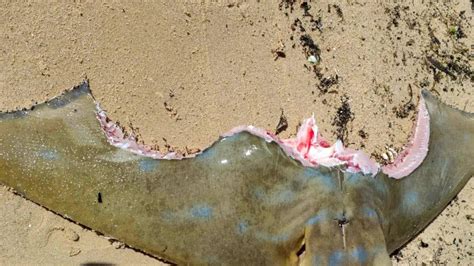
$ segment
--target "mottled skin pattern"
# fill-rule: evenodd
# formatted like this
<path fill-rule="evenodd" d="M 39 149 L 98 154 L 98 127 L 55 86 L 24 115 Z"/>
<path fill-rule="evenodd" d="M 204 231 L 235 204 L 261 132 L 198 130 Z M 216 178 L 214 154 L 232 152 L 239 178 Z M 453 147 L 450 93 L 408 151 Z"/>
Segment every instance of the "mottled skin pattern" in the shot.
<path fill-rule="evenodd" d="M 277 265 L 293 265 L 300 263 L 307 265 L 343 265 L 390 264 L 388 255 L 411 239 L 435 217 L 461 189 L 474 173 L 474 117 L 440 103 L 427 93 L 423 93 L 431 119 L 431 136 L 428 156 L 420 167 L 409 176 L 400 180 L 391 179 L 381 173 L 374 177 L 348 173 L 338 168 L 307 168 L 287 156 L 276 143 L 271 143 L 245 132 L 221 139 L 195 158 L 180 160 L 156 160 L 136 155 L 108 144 L 95 116 L 95 105 L 91 99 L 87 82 L 73 90 L 47 103 L 36 106 L 34 110 L 0 114 L 0 182 L 12 188 L 32 201 L 95 230 L 114 237 L 132 246 L 178 264 Z"/>

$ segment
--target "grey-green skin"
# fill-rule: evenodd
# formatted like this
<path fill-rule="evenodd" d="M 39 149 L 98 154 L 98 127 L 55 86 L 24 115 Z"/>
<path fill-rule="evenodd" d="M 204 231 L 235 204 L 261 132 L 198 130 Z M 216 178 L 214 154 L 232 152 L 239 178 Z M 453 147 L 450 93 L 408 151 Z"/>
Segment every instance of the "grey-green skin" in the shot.
<path fill-rule="evenodd" d="M 69 92 L 46 103 L 36 106 L 34 110 L 0 114 L 0 182 L 12 188 L 25 197 L 55 212 L 102 233 L 118 239 L 131 246 L 178 264 L 274 265 L 314 264 L 319 265 L 390 264 L 389 254 L 410 240 L 438 215 L 474 174 L 474 117 L 440 103 L 426 91 L 422 93 L 430 115 L 430 135 L 429 152 L 422 164 L 410 175 L 400 180 L 391 179 L 381 172 L 376 177 L 348 173 L 339 168 L 307 168 L 285 154 L 279 146 L 245 132 L 221 139 L 195 158 L 179 160 L 157 160 L 137 155 L 109 145 L 95 115 L 96 109 L 86 82 Z"/>

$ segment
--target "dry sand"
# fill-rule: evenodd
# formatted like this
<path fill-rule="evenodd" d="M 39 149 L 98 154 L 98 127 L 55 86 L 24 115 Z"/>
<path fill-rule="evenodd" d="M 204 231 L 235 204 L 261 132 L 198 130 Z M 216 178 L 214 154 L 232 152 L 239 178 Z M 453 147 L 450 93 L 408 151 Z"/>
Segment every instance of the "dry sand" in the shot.
<path fill-rule="evenodd" d="M 113 119 L 138 134 L 141 140 L 162 150 L 170 146 L 175 149 L 204 148 L 217 138 L 219 134 L 239 124 L 249 124 L 270 129 L 276 128 L 282 109 L 288 120 L 289 128 L 281 135 L 285 137 L 294 134 L 300 121 L 314 113 L 324 136 L 332 140 L 340 136 L 349 147 L 362 148 L 378 160 L 387 147 L 401 148 L 409 136 L 416 102 L 421 88 L 430 89 L 444 101 L 470 112 L 474 111 L 473 75 L 471 69 L 473 52 L 472 1 L 366 1 L 324 1 L 310 2 L 308 11 L 301 7 L 301 1 L 249 1 L 217 1 L 197 0 L 142 4 L 123 2 L 97 3 L 77 1 L 73 3 L 1 3 L 0 11 L 0 112 L 28 106 L 56 95 L 87 77 L 95 95 Z M 59 217 L 1 187 L 0 192 L 0 264 L 30 263 L 55 264 L 73 264 L 90 262 L 160 264 L 158 260 L 129 249 Z M 473 264 L 473 195 L 474 181 L 470 181 L 466 187 L 444 212 L 419 236 L 393 257 L 395 264 L 447 263 Z M 314 66 L 306 60 L 309 52 L 317 53 L 321 60 Z M 449 66 L 444 73 L 438 65 Z"/>

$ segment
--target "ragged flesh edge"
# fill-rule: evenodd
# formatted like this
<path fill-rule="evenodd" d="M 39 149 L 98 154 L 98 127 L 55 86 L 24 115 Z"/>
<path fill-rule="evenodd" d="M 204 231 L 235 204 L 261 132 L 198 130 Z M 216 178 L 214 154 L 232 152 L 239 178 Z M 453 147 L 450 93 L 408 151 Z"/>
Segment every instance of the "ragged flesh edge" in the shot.
<path fill-rule="evenodd" d="M 421 165 L 427 155 L 430 136 L 430 117 L 424 100 L 421 96 L 418 106 L 418 112 L 415 124 L 408 144 L 403 150 L 395 159 L 393 163 L 382 167 L 382 172 L 395 179 L 400 179 L 412 173 L 415 169 Z"/>
<path fill-rule="evenodd" d="M 305 166 L 315 168 L 319 166 L 332 167 L 341 166 L 345 168 L 345 171 L 355 173 L 361 172 L 364 174 L 376 175 L 380 168 L 379 164 L 374 161 L 366 154 L 362 151 L 350 149 L 343 146 L 342 142 L 338 140 L 332 145 L 325 139 L 321 135 L 315 122 L 314 115 L 304 121 L 299 129 L 296 137 L 288 139 L 281 139 L 272 133 L 265 130 L 251 126 L 244 126 L 238 127 L 223 135 L 224 137 L 233 135 L 242 131 L 246 131 L 263 138 L 270 143 L 272 141 L 278 144 L 287 155 L 299 161 Z"/>
<path fill-rule="evenodd" d="M 346 171 L 355 173 L 360 172 L 374 176 L 381 170 L 390 177 L 400 179 L 412 173 L 424 160 L 428 152 L 429 137 L 430 131 L 429 124 L 430 118 L 424 100 L 420 97 L 417 119 L 409 143 L 391 164 L 382 167 L 362 151 L 345 148 L 339 139 L 332 145 L 321 136 L 315 123 L 314 116 L 304 121 L 298 131 L 296 138 L 282 139 L 267 130 L 251 126 L 239 126 L 221 136 L 225 138 L 245 131 L 262 138 L 269 142 L 276 142 L 287 155 L 301 162 L 304 166 L 311 167 L 325 166 L 330 167 L 343 166 Z M 185 158 L 193 158 L 203 152 L 185 155 L 174 152 L 162 153 L 146 145 L 138 143 L 134 135 L 126 135 L 121 127 L 109 119 L 106 112 L 100 106 L 96 101 L 96 116 L 108 142 L 112 145 L 139 155 L 157 159 L 179 160 Z M 93 99 L 95 98 L 88 92 Z"/>
<path fill-rule="evenodd" d="M 376 175 L 380 169 L 380 165 L 373 160 L 366 154 L 362 151 L 345 148 L 340 140 L 331 145 L 327 140 L 322 137 L 315 122 L 314 116 L 304 121 L 297 134 L 296 138 L 282 139 L 267 130 L 251 126 L 239 126 L 222 135 L 223 139 L 242 132 L 248 132 L 264 139 L 268 142 L 274 142 L 278 144 L 287 155 L 299 161 L 305 166 L 315 168 L 319 166 L 331 167 L 342 166 L 346 171 L 356 173 L 361 172 L 364 174 Z M 198 153 L 185 156 L 174 152 L 164 154 L 158 151 L 154 150 L 149 146 L 137 143 L 136 138 L 132 135 L 126 136 L 122 128 L 107 118 L 106 112 L 97 104 L 97 117 L 109 143 L 116 147 L 128 150 L 136 154 L 149 157 L 156 159 L 179 159 L 195 157 Z"/>
<path fill-rule="evenodd" d="M 362 151 L 344 147 L 341 141 L 339 140 L 332 144 L 322 137 L 315 122 L 314 116 L 304 121 L 298 131 L 296 138 L 282 139 L 267 130 L 251 126 L 239 126 L 222 135 L 223 138 L 228 137 L 244 131 L 264 139 L 268 142 L 274 142 L 278 144 L 287 155 L 301 162 L 304 166 L 311 167 L 316 167 L 320 166 L 331 167 L 341 166 L 345 167 L 345 171 L 354 173 L 361 172 L 364 174 L 376 175 L 380 169 L 380 165 L 370 158 L 367 154 Z M 382 167 L 382 171 L 390 177 L 400 179 L 410 174 L 422 163 L 428 152 L 429 134 L 429 115 L 423 98 L 420 98 L 416 122 L 409 143 L 405 148 L 397 157 L 393 163 Z M 184 156 L 179 153 L 172 152 L 168 153 L 162 153 L 153 149 L 149 146 L 137 143 L 136 138 L 132 135 L 126 136 L 121 127 L 108 119 L 105 111 L 97 104 L 97 117 L 109 143 L 116 147 L 128 150 L 136 154 L 149 157 L 156 159 L 179 159 L 196 157 L 199 153 Z"/>
<path fill-rule="evenodd" d="M 124 149 L 136 154 L 156 159 L 181 159 L 185 157 L 179 153 L 171 152 L 165 154 L 151 148 L 150 146 L 138 143 L 136 138 L 133 134 L 125 135 L 123 128 L 109 119 L 106 112 L 100 106 L 96 101 L 96 116 L 99 121 L 101 128 L 105 135 L 109 144 L 118 148 Z M 196 155 L 192 154 L 186 157 L 195 157 Z"/>

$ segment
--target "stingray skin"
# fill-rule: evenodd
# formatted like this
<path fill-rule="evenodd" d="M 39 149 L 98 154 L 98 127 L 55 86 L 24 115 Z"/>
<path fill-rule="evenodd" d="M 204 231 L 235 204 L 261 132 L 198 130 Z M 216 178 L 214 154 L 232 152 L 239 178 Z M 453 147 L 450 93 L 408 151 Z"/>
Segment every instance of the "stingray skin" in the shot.
<path fill-rule="evenodd" d="M 49 102 L 37 105 L 34 109 L 0 114 L 0 182 L 12 188 L 25 197 L 63 216 L 143 251 L 177 264 L 208 265 L 384 265 L 390 265 L 389 254 L 409 241 L 439 214 L 474 174 L 474 116 L 452 108 L 438 101 L 426 91 L 422 92 L 430 117 L 430 136 L 429 151 L 423 163 L 410 175 L 400 180 L 389 178 L 381 172 L 374 177 L 345 172 L 343 168 L 308 168 L 286 155 L 278 145 L 246 132 L 220 139 L 196 157 L 182 160 L 158 160 L 134 154 L 110 145 L 100 128 L 96 116 L 96 108 L 86 82 Z"/>

